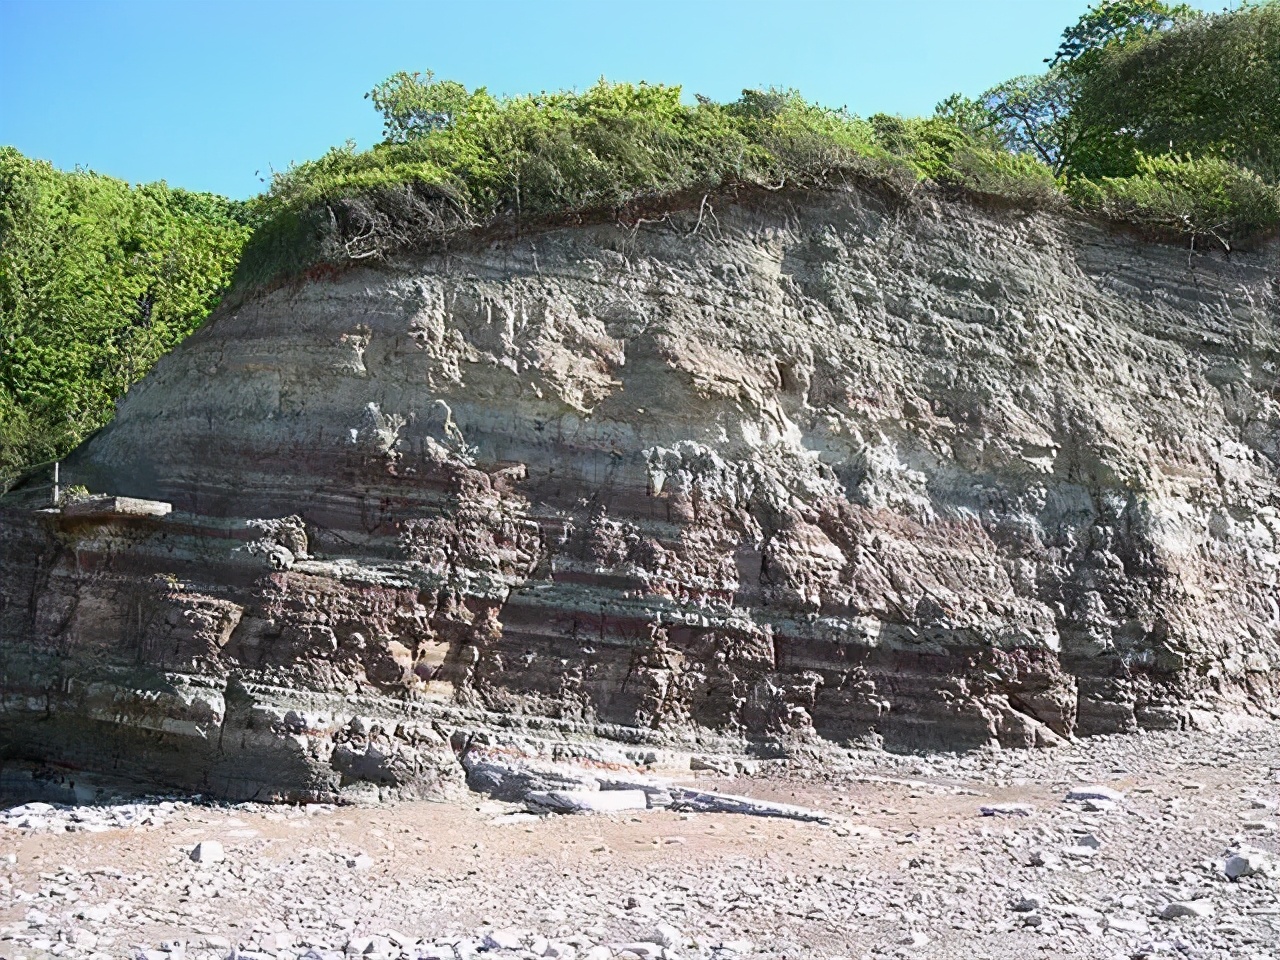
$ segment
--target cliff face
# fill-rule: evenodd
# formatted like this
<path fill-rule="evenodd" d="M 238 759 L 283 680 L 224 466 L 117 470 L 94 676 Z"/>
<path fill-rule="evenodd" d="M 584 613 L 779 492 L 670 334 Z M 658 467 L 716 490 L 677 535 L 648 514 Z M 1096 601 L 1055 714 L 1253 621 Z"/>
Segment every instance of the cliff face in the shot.
<path fill-rule="evenodd" d="M 314 280 L 222 310 L 127 396 L 113 425 L 79 450 L 65 475 L 98 491 L 172 503 L 172 514 L 151 518 L 109 508 L 38 514 L 10 496 L 1 531 L 2 735 L 11 752 L 229 795 L 329 796 L 362 783 L 425 790 L 456 776 L 448 739 L 460 730 L 515 728 L 649 745 L 713 738 L 759 745 L 880 738 L 891 748 L 1034 745 L 1073 735 L 1190 725 L 1280 709 L 1280 305 L 1275 246 L 1228 257 L 1142 243 L 1054 217 L 921 201 L 899 208 L 852 190 L 758 199 L 636 227 L 576 227 Z"/>

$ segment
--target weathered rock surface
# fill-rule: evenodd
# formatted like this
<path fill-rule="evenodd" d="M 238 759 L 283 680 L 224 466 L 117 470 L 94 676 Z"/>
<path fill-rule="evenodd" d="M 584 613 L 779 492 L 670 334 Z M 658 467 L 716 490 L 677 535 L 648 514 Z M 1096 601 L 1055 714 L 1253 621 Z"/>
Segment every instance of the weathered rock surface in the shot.
<path fill-rule="evenodd" d="M 677 216 L 659 225 L 571 227 L 303 282 L 226 306 L 128 394 L 114 424 L 80 448 L 62 476 L 104 494 L 172 504 L 172 511 L 39 512 L 21 489 L 0 504 L 0 737 L 13 755 L 235 797 L 331 797 L 363 791 L 423 793 L 462 781 L 454 735 L 518 727 L 579 752 L 608 739 L 637 764 L 665 746 L 775 752 L 794 744 L 878 740 L 893 748 L 1045 745 L 1074 735 L 1231 722 L 1277 712 L 1280 657 L 1280 308 L 1275 245 L 1229 256 L 1145 244 L 1070 220 L 924 199 L 898 206 L 852 190 L 761 197 L 717 210 L 715 223 Z"/>

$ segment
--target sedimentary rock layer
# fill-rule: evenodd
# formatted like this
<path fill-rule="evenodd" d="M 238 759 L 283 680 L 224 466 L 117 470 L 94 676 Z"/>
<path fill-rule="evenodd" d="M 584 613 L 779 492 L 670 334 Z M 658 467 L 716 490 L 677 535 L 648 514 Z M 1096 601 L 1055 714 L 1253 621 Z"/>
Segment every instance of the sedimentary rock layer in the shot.
<path fill-rule="evenodd" d="M 455 733 L 517 727 L 570 741 L 659 745 L 712 737 L 758 750 L 876 738 L 895 749 L 1045 744 L 1064 736 L 1191 725 L 1280 707 L 1280 303 L 1276 243 L 1228 255 L 1147 243 L 1062 217 L 923 199 L 890 202 L 853 190 L 757 197 L 648 225 L 571 227 L 312 278 L 226 306 L 127 395 L 115 423 L 77 451 L 64 476 L 99 493 L 173 504 L 168 515 L 37 511 L 22 490 L 1 503 L 3 731 L 11 753 L 233 795 L 328 796 L 371 783 L 408 791 L 458 779 Z"/>

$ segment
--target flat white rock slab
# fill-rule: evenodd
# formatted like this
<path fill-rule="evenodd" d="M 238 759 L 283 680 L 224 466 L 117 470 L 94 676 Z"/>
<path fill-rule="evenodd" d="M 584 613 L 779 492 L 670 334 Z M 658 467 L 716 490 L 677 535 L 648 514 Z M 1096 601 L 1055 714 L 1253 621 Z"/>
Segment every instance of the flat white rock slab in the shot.
<path fill-rule="evenodd" d="M 597 813 L 648 809 L 648 800 L 645 791 L 636 789 L 624 790 L 577 791 L 573 790 L 528 791 L 525 799 L 534 805 L 563 813 Z"/>

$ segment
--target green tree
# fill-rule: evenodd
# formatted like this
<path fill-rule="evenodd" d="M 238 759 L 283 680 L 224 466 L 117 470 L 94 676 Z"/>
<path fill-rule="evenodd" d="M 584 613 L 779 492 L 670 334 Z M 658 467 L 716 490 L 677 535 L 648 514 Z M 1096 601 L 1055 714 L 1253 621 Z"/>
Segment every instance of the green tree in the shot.
<path fill-rule="evenodd" d="M 1006 149 L 1017 154 L 1032 154 L 1058 174 L 1068 172 L 1076 143 L 1081 133 L 1080 126 L 1072 114 L 1078 82 L 1070 72 L 1060 68 L 1055 68 L 1042 75 L 1025 75 L 1005 82 L 985 92 L 979 100 L 991 119 L 991 126 L 1000 144 Z"/>
<path fill-rule="evenodd" d="M 1153 34 L 1137 42 L 1103 49 L 1079 83 L 1074 105 L 1077 123 L 1091 132 L 1090 149 L 1077 157 L 1076 174 L 1091 177 L 1129 175 L 1137 170 L 1139 155 L 1171 154 L 1221 158 L 1252 170 L 1273 182 L 1280 181 L 1280 3 L 1272 2 L 1182 23 L 1174 29 Z"/>
<path fill-rule="evenodd" d="M 390 143 L 403 143 L 435 130 L 444 128 L 467 107 L 471 96 L 463 85 L 455 81 L 436 81 L 434 73 L 428 69 L 425 73 L 400 71 L 376 86 L 364 95 L 384 117 L 384 137 Z"/>
<path fill-rule="evenodd" d="M 1184 4 L 1170 5 L 1158 0 L 1106 0 L 1088 9 L 1077 22 L 1064 31 L 1062 41 L 1045 74 L 1020 76 L 995 86 L 974 100 L 956 94 L 938 105 L 938 116 L 951 117 L 971 131 L 990 131 L 1004 148 L 1017 154 L 1032 154 L 1058 174 L 1075 175 L 1077 156 L 1083 151 L 1097 158 L 1109 152 L 1109 145 L 1096 126 L 1076 110 L 1081 90 L 1108 51 L 1125 48 L 1197 18 L 1198 14 Z"/>
<path fill-rule="evenodd" d="M 24 465 L 63 455 L 89 432 L 111 419 L 116 399 L 162 355 L 204 321 L 230 277 L 247 234 L 242 206 L 217 196 L 172 189 L 161 183 L 136 187 L 92 173 L 62 173 L 7 146 L 0 149 L 0 477 L 10 476 Z"/>
<path fill-rule="evenodd" d="M 1087 71 L 1098 54 L 1105 49 L 1126 45 L 1199 17 L 1199 12 L 1185 4 L 1170 5 L 1158 0 L 1105 0 L 1096 6 L 1091 6 L 1075 24 L 1065 30 L 1057 52 L 1048 62 L 1051 68 L 1064 66 Z"/>

